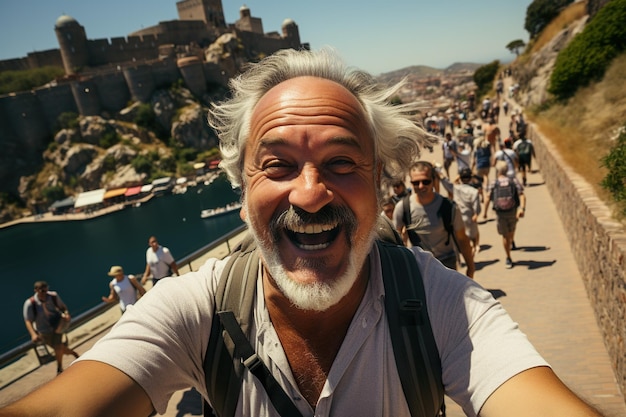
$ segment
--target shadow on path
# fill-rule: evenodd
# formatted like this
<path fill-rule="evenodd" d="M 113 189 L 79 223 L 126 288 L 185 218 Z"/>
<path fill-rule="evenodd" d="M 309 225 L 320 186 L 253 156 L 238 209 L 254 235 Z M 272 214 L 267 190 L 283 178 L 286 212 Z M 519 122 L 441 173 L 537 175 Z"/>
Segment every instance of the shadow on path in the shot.
<path fill-rule="evenodd" d="M 515 268 L 516 267 L 521 266 L 525 266 L 530 270 L 553 266 L 556 262 L 556 260 L 548 261 L 540 261 L 524 260 L 520 260 L 522 261 L 516 260 L 518 261 L 514 261 Z"/>
<path fill-rule="evenodd" d="M 486 267 L 494 264 L 499 262 L 499 260 L 498 259 L 495 259 L 491 260 L 481 261 L 475 262 L 475 270 L 478 271 Z"/>
<path fill-rule="evenodd" d="M 550 250 L 550 247 L 542 246 L 518 246 L 515 250 L 515 251 L 522 252 L 538 252 L 543 251 Z"/>

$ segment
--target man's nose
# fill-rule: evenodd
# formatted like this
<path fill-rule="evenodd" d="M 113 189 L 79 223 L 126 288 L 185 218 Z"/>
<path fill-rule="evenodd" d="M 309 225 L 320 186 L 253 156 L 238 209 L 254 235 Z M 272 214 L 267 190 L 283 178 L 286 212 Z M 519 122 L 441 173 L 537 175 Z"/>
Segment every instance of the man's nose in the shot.
<path fill-rule="evenodd" d="M 305 165 L 294 182 L 292 189 L 289 196 L 289 201 L 291 205 L 298 207 L 310 213 L 315 213 L 334 199 L 333 193 L 327 186 L 322 176 L 317 168 L 309 165 Z"/>

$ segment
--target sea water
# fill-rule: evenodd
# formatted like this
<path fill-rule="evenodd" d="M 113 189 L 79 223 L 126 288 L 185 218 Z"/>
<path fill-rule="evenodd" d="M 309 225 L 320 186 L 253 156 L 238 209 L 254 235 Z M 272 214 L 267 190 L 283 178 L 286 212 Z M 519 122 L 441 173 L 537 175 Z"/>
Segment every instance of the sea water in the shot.
<path fill-rule="evenodd" d="M 189 187 L 186 193 L 155 197 L 138 207 L 129 207 L 117 212 L 85 220 L 20 224 L 0 230 L 0 281 L 3 295 L 0 304 L 0 311 L 5 323 L 0 341 L 0 352 L 4 352 L 30 339 L 24 325 L 22 310 L 24 301 L 33 294 L 33 282 L 40 280 L 48 281 L 50 290 L 57 291 L 74 317 L 102 302 L 100 297 L 109 295 L 108 283 L 112 279 L 106 275 L 112 265 L 121 265 L 126 273 L 142 274 L 145 268 L 145 254 L 148 247 L 148 238 L 152 235 L 156 236 L 160 244 L 169 248 L 175 259 L 180 259 L 242 224 L 237 211 L 215 218 L 202 219 L 199 214 L 204 209 L 224 206 L 239 199 L 239 193 L 232 189 L 225 178 L 221 176 L 208 186 Z"/>

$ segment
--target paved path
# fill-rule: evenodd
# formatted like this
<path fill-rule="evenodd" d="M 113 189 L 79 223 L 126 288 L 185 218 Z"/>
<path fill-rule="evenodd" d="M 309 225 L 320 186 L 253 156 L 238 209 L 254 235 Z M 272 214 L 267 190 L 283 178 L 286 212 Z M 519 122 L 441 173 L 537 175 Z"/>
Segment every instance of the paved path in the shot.
<path fill-rule="evenodd" d="M 505 307 L 541 353 L 552 365 L 556 372 L 565 383 L 591 403 L 603 410 L 607 417 L 626 417 L 626 405 L 615 381 L 614 374 L 583 285 L 557 212 L 539 171 L 528 176 L 526 217 L 520 221 L 515 239 L 519 250 L 513 252 L 514 268 L 509 270 L 504 268 L 504 251 L 496 231 L 493 212 L 490 212 L 488 221 L 479 226 L 482 250 L 477 256 L 476 280 L 492 292 Z M 54 363 L 42 367 L 4 388 L 0 393 L 0 404 L 22 396 L 37 386 L 54 377 Z M 196 394 L 191 391 L 180 391 L 172 398 L 165 416 L 174 417 L 201 415 Z M 458 417 L 465 416 L 457 405 L 448 400 L 448 417 Z M 436 150 L 434 154 L 424 153 L 424 158 L 441 162 L 440 150 Z M 78 352 L 86 350 L 94 341 L 89 341 L 79 347 Z M 508 131 L 506 123 L 502 121 L 501 128 L 504 133 Z M 456 166 L 452 165 L 451 172 L 456 172 Z"/>

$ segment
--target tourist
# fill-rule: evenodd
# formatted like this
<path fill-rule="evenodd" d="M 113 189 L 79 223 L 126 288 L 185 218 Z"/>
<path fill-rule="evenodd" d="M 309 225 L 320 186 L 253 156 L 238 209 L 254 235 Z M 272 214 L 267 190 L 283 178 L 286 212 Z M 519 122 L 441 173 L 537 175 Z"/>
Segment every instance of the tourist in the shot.
<path fill-rule="evenodd" d="M 127 307 L 134 304 L 138 299 L 146 293 L 146 291 L 142 285 L 137 281 L 134 275 L 126 275 L 121 266 L 112 266 L 107 274 L 114 279 L 112 279 L 109 284 L 110 292 L 107 297 L 102 297 L 103 302 L 112 303 L 119 301 L 119 305 L 122 313 L 126 311 Z"/>
<path fill-rule="evenodd" d="M 410 167 L 409 172 L 412 186 L 414 191 L 410 197 L 397 204 L 394 210 L 393 217 L 394 224 L 401 236 L 408 236 L 408 240 L 412 246 L 417 246 L 432 253 L 442 264 L 451 269 L 457 270 L 457 250 L 462 254 L 466 265 L 466 275 L 471 278 L 474 273 L 474 264 L 471 246 L 465 231 L 462 216 L 456 205 L 435 191 L 434 183 L 438 175 L 433 165 L 425 161 L 417 161 Z M 448 206 L 447 212 L 441 209 Z"/>
<path fill-rule="evenodd" d="M 158 281 L 173 274 L 179 275 L 178 267 L 170 251 L 167 247 L 161 246 L 155 236 L 150 236 L 148 243 L 150 244 L 146 252 L 146 267 L 141 282 L 144 286 L 151 274 L 152 278 L 153 287 Z"/>
<path fill-rule="evenodd" d="M 490 202 L 493 202 L 493 206 L 496 213 L 498 234 L 502 235 L 502 242 L 506 257 L 505 260 L 505 267 L 509 269 L 513 268 L 514 264 L 511 257 L 511 251 L 514 245 L 514 237 L 518 220 L 525 215 L 526 199 L 523 191 L 523 187 L 517 179 L 508 175 L 508 166 L 505 161 L 498 161 L 496 164 L 496 178 L 488 187 L 483 218 L 487 219 Z"/>
<path fill-rule="evenodd" d="M 54 349 L 57 366 L 57 375 L 64 371 L 62 363 L 64 355 L 72 355 L 76 358 L 80 357 L 76 352 L 68 347 L 62 340 L 64 332 L 71 319 L 68 309 L 57 292 L 48 290 L 48 284 L 44 281 L 36 281 L 34 285 L 35 294 L 24 301 L 23 311 L 23 315 L 26 327 L 31 337 L 32 343 L 38 343 L 43 342 Z"/>
<path fill-rule="evenodd" d="M 303 415 L 368 415 L 409 416 L 390 341 L 379 247 L 374 242 L 380 217 L 381 181 L 405 173 L 429 138 L 411 119 L 411 108 L 388 104 L 399 88 L 381 89 L 369 75 L 345 68 L 333 52 L 284 50 L 269 56 L 232 81 L 232 99 L 211 109 L 210 120 L 221 140 L 222 164 L 232 184 L 243 188 L 243 216 L 255 240 L 261 264 L 249 333 L 257 361 L 265 364 L 289 403 Z M 172 393 L 190 385 L 208 398 L 203 363 L 214 317 L 216 288 L 227 260 L 210 259 L 198 270 L 179 280 L 164 280 L 123 316 L 115 327 L 60 377 L 0 412 L 12 416 L 146 416 L 154 410 L 163 414 Z M 428 253 L 414 248 L 409 254 L 422 274 L 430 322 L 438 348 L 446 393 L 471 416 L 600 416 L 563 384 L 491 294 L 461 274 L 444 267 Z M 235 415 L 240 416 L 279 416 L 274 405 L 252 372 L 244 367 Z"/>

